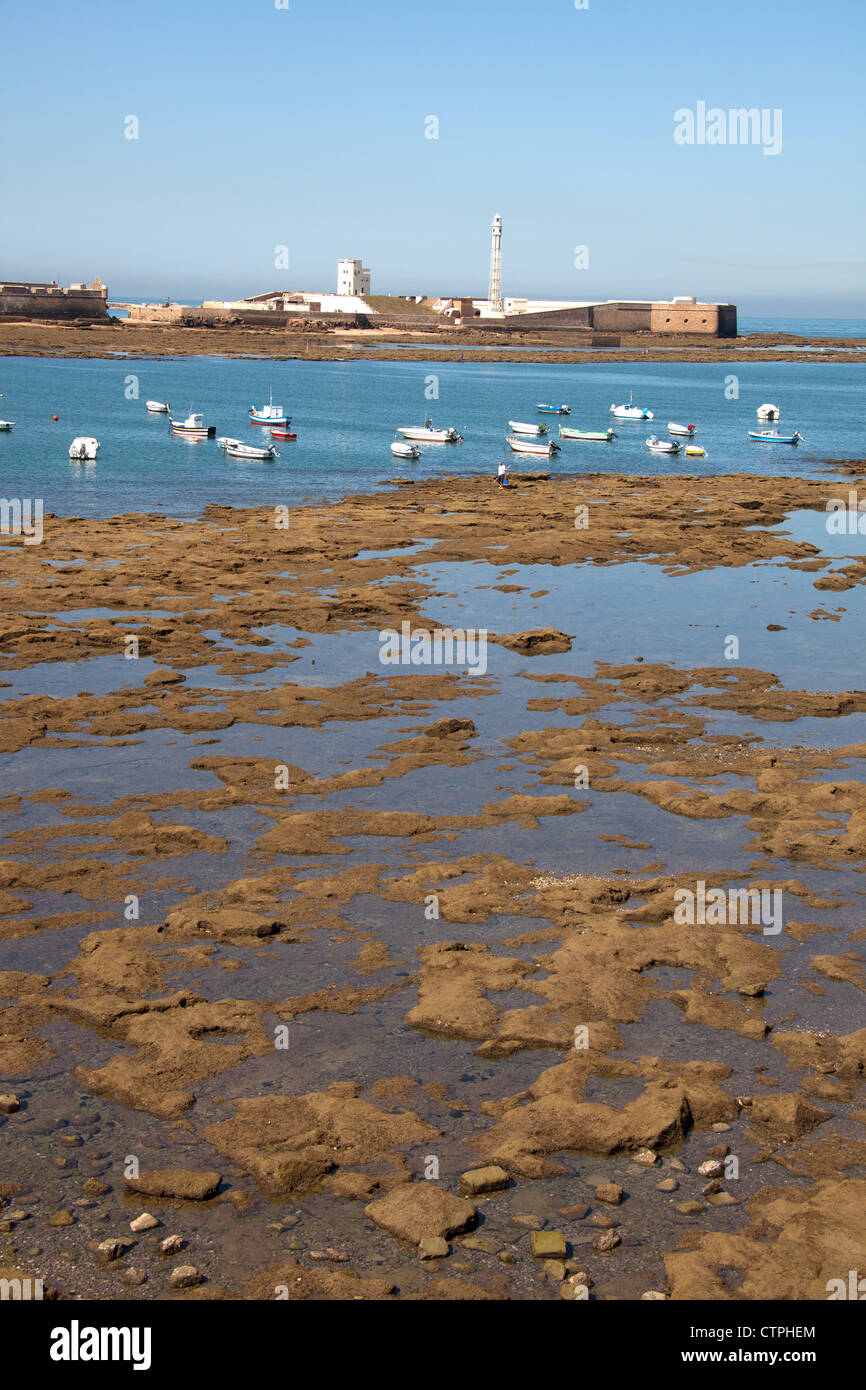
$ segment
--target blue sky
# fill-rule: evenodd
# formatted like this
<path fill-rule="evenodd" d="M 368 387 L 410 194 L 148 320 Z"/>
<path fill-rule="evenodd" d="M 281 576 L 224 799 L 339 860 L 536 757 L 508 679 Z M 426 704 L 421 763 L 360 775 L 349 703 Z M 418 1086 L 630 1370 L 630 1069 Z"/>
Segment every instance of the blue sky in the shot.
<path fill-rule="evenodd" d="M 591 0 L 584 10 L 565 0 L 295 0 L 284 10 L 270 0 L 88 0 L 6 1 L 2 8 L 4 70 L 0 104 L 0 278 L 88 280 L 99 273 L 115 297 L 229 297 L 279 287 L 333 290 L 339 256 L 361 256 L 373 272 L 373 292 L 486 294 L 490 221 L 502 212 L 505 293 L 580 299 L 687 295 L 735 301 L 745 313 L 866 315 L 863 67 L 866 56 L 866 2 L 855 0 Z M 782 152 L 765 156 L 760 146 L 674 143 L 675 111 L 709 107 L 782 109 Z M 275 247 L 289 247 L 290 270 L 275 270 Z M 589 269 L 574 268 L 576 246 L 588 246 Z M 124 138 L 126 116 L 139 118 L 139 139 Z M 424 138 L 429 116 L 439 119 L 439 139 Z"/>

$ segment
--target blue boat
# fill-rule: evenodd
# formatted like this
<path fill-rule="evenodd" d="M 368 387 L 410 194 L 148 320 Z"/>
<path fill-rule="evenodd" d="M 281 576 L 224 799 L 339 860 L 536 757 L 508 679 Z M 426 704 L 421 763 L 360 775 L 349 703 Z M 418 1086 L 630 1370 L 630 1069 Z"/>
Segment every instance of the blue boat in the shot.
<path fill-rule="evenodd" d="M 767 442 L 796 445 L 800 441 L 805 442 L 804 438 L 798 431 L 794 431 L 791 435 L 782 435 L 777 431 L 764 430 L 766 431 L 749 431 L 748 436 L 750 440 L 761 442 Z"/>
<path fill-rule="evenodd" d="M 555 406 L 545 403 L 538 403 L 537 408 L 538 412 L 545 413 L 549 413 L 559 415 L 571 415 L 570 409 L 567 405 Z"/>

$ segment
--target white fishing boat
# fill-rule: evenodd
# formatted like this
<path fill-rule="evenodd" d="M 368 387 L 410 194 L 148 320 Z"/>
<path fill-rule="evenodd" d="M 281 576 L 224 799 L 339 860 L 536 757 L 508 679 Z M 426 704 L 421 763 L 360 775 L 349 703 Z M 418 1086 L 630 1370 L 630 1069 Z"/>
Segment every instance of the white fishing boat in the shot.
<path fill-rule="evenodd" d="M 609 428 L 601 431 L 583 430 L 560 426 L 559 432 L 561 438 L 572 440 L 591 442 L 608 442 L 617 437 L 613 429 Z"/>
<path fill-rule="evenodd" d="M 274 445 L 263 447 L 253 446 L 234 440 L 227 440 L 224 446 L 224 452 L 229 457 L 243 460 L 258 461 L 266 461 L 280 457 Z"/>
<path fill-rule="evenodd" d="M 766 403 L 758 407 L 757 412 L 757 420 L 770 422 L 777 421 L 780 417 L 780 409 L 777 405 L 770 403 Z"/>
<path fill-rule="evenodd" d="M 395 440 L 390 446 L 392 455 L 396 457 L 412 460 L 416 460 L 420 458 L 421 452 L 419 448 L 413 443 L 400 440 Z"/>
<path fill-rule="evenodd" d="M 153 413 L 170 414 L 170 405 L 167 401 L 165 403 L 152 400 L 146 401 L 146 411 Z"/>
<path fill-rule="evenodd" d="M 612 404 L 609 412 L 617 418 L 623 419 L 646 420 L 652 420 L 654 416 L 653 412 L 643 408 L 635 406 L 631 403 L 618 405 Z"/>
<path fill-rule="evenodd" d="M 0 420 L 0 432 L 6 432 L 11 431 L 14 426 L 14 422 L 4 420 Z"/>
<path fill-rule="evenodd" d="M 100 445 L 99 441 L 92 437 L 76 437 L 72 442 L 69 449 L 69 458 L 76 460 L 96 460 Z"/>
<path fill-rule="evenodd" d="M 651 436 L 646 440 L 646 444 L 649 449 L 655 452 L 670 454 L 676 454 L 681 450 L 682 446 L 674 440 L 662 440 L 655 436 Z"/>
<path fill-rule="evenodd" d="M 804 438 L 796 429 L 791 435 L 782 435 L 777 431 L 764 430 L 766 431 L 750 431 L 748 435 L 749 439 L 754 441 L 780 443 L 795 445 L 800 441 L 805 442 Z"/>
<path fill-rule="evenodd" d="M 548 434 L 548 427 L 544 424 L 524 422 L 509 420 L 509 427 L 514 434 L 530 436 L 542 436 Z"/>
<path fill-rule="evenodd" d="M 203 439 L 211 439 L 215 437 L 215 426 L 205 426 L 202 413 L 191 413 L 184 421 L 176 421 L 171 417 L 171 431 L 176 435 L 196 440 Z"/>
<path fill-rule="evenodd" d="M 684 425 L 673 422 L 668 422 L 668 433 L 675 436 L 681 436 L 690 437 L 695 433 L 696 427 L 694 424 Z"/>
<path fill-rule="evenodd" d="M 431 420 L 427 417 L 423 427 L 398 427 L 397 433 L 407 440 L 428 443 L 452 443 L 463 442 L 462 438 L 454 428 L 438 429 L 434 427 Z"/>
<path fill-rule="evenodd" d="M 506 436 L 506 442 L 512 451 L 516 453 L 551 457 L 560 451 L 560 446 L 551 440 L 547 440 L 542 443 L 533 442 L 529 440 Z"/>
<path fill-rule="evenodd" d="M 254 404 L 250 405 L 248 416 L 253 423 L 270 426 L 281 427 L 287 427 L 291 420 L 286 414 L 283 406 L 274 404 L 270 393 L 268 404 L 258 409 Z"/>

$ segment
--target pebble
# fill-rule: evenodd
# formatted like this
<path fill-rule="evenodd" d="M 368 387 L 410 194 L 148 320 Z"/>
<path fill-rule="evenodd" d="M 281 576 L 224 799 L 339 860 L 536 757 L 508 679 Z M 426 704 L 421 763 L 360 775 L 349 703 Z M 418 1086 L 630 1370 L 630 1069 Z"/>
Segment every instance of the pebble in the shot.
<path fill-rule="evenodd" d="M 125 1271 L 123 1276 L 124 1280 L 128 1285 L 135 1286 L 139 1286 L 145 1282 L 147 1278 L 146 1273 L 133 1266 L 129 1266 Z"/>
<path fill-rule="evenodd" d="M 48 1220 L 50 1226 L 57 1227 L 66 1227 L 74 1224 L 75 1218 L 68 1210 L 62 1209 L 57 1212 L 52 1214 Z"/>
<path fill-rule="evenodd" d="M 516 1263 L 516 1255 L 510 1251 L 505 1250 L 499 1252 L 499 1259 L 503 1264 L 512 1265 Z"/>
<path fill-rule="evenodd" d="M 5 1213 L 4 1219 L 11 1222 L 18 1222 L 29 1219 L 31 1214 L 27 1211 L 22 1209 L 15 1209 Z"/>
<path fill-rule="evenodd" d="M 83 1184 L 83 1191 L 89 1196 L 98 1196 L 105 1195 L 111 1191 L 110 1186 L 97 1178 L 92 1177 L 85 1180 Z"/>
<path fill-rule="evenodd" d="M 690 1171 L 686 1164 L 677 1158 L 669 1160 L 669 1167 L 677 1172 L 683 1173 L 687 1173 Z"/>
<path fill-rule="evenodd" d="M 425 1237 L 419 1243 L 418 1250 L 421 1260 L 444 1258 L 450 1254 L 449 1242 L 442 1237 Z"/>
<path fill-rule="evenodd" d="M 124 1248 L 123 1244 L 119 1239 L 111 1238 L 97 1244 L 95 1248 L 99 1257 L 107 1262 L 114 1261 L 122 1255 Z"/>
<path fill-rule="evenodd" d="M 192 1287 L 202 1283 L 203 1277 L 199 1271 L 193 1266 L 186 1265 L 174 1267 L 170 1276 L 170 1286 L 176 1289 Z"/>
<path fill-rule="evenodd" d="M 672 1192 L 678 1190 L 679 1184 L 677 1180 L 673 1178 L 667 1178 L 658 1183 L 658 1190 L 666 1192 Z"/>
<path fill-rule="evenodd" d="M 558 1214 L 570 1220 L 581 1220 L 589 1213 L 590 1209 L 589 1205 L 583 1204 L 576 1204 L 558 1209 Z"/>
<path fill-rule="evenodd" d="M 555 1259 L 549 1259 L 544 1261 L 543 1267 L 545 1275 L 549 1278 L 561 1283 L 566 1277 L 567 1271 L 566 1266 L 564 1261 Z"/>
<path fill-rule="evenodd" d="M 654 1290 L 648 1290 L 641 1294 L 641 1301 L 666 1301 L 667 1295 L 662 1292 Z"/>
<path fill-rule="evenodd" d="M 530 1229 L 537 1230 L 543 1228 L 546 1224 L 545 1219 L 538 1216 L 518 1213 L 510 1217 L 511 1224 Z"/>
<path fill-rule="evenodd" d="M 710 1159 L 699 1165 L 698 1172 L 701 1176 L 709 1178 L 720 1178 L 724 1173 L 724 1164 L 717 1159 Z"/>
<path fill-rule="evenodd" d="M 0 1096 L 0 1113 L 7 1114 L 12 1114 L 17 1112 L 20 1107 L 20 1102 L 18 1096 L 13 1093 L 2 1093 Z"/>
<path fill-rule="evenodd" d="M 647 1167 L 654 1166 L 658 1161 L 658 1155 L 652 1150 L 646 1148 L 640 1150 L 632 1155 L 632 1160 L 637 1163 Z"/>
<path fill-rule="evenodd" d="M 60 1143 L 65 1145 L 68 1147 L 76 1147 L 81 1146 L 83 1142 L 80 1135 L 74 1134 L 68 1135 L 60 1135 Z"/>
<path fill-rule="evenodd" d="M 137 1233 L 158 1227 L 162 1223 L 150 1213 L 145 1212 L 130 1222 L 130 1229 Z"/>
<path fill-rule="evenodd" d="M 597 1200 L 605 1204 L 617 1206 L 621 1204 L 624 1196 L 624 1189 L 615 1183 L 605 1183 L 596 1187 L 595 1192 L 595 1196 Z"/>
<path fill-rule="evenodd" d="M 695 1201 L 686 1201 L 676 1205 L 676 1210 L 682 1214 L 688 1216 L 701 1214 L 705 1209 L 702 1203 Z"/>
<path fill-rule="evenodd" d="M 730 1123 L 718 1122 L 712 1125 L 713 1131 L 720 1132 L 729 1131 L 731 1127 Z"/>
<path fill-rule="evenodd" d="M 588 1225 L 608 1230 L 619 1224 L 611 1217 L 602 1213 L 595 1213 L 589 1218 Z"/>
<path fill-rule="evenodd" d="M 162 1254 L 172 1254 L 176 1253 L 182 1249 L 184 1245 L 183 1238 L 176 1234 L 172 1234 L 163 1239 L 160 1243 L 159 1249 Z"/>
<path fill-rule="evenodd" d="M 729 1155 L 729 1145 L 717 1145 L 707 1149 L 707 1155 L 709 1159 L 723 1159 Z"/>
<path fill-rule="evenodd" d="M 712 1206 L 723 1206 L 737 1204 L 738 1200 L 734 1195 L 727 1191 L 722 1191 L 712 1194 L 708 1194 L 707 1199 Z"/>
<path fill-rule="evenodd" d="M 705 1185 L 702 1189 L 702 1194 L 706 1197 L 718 1194 L 722 1189 L 721 1183 L 717 1180 L 713 1180 Z"/>
<path fill-rule="evenodd" d="M 601 1253 L 611 1252 L 621 1244 L 621 1238 L 616 1231 L 607 1231 L 594 1238 L 593 1245 L 596 1250 Z"/>

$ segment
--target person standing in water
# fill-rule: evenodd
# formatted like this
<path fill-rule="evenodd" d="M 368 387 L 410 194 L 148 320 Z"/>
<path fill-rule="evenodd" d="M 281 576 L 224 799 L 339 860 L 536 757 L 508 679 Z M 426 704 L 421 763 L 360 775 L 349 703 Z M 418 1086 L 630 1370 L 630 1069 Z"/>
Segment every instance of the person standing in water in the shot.
<path fill-rule="evenodd" d="M 497 482 L 501 486 L 505 487 L 509 485 L 508 482 L 506 466 L 504 461 L 500 460 L 498 466 Z"/>

